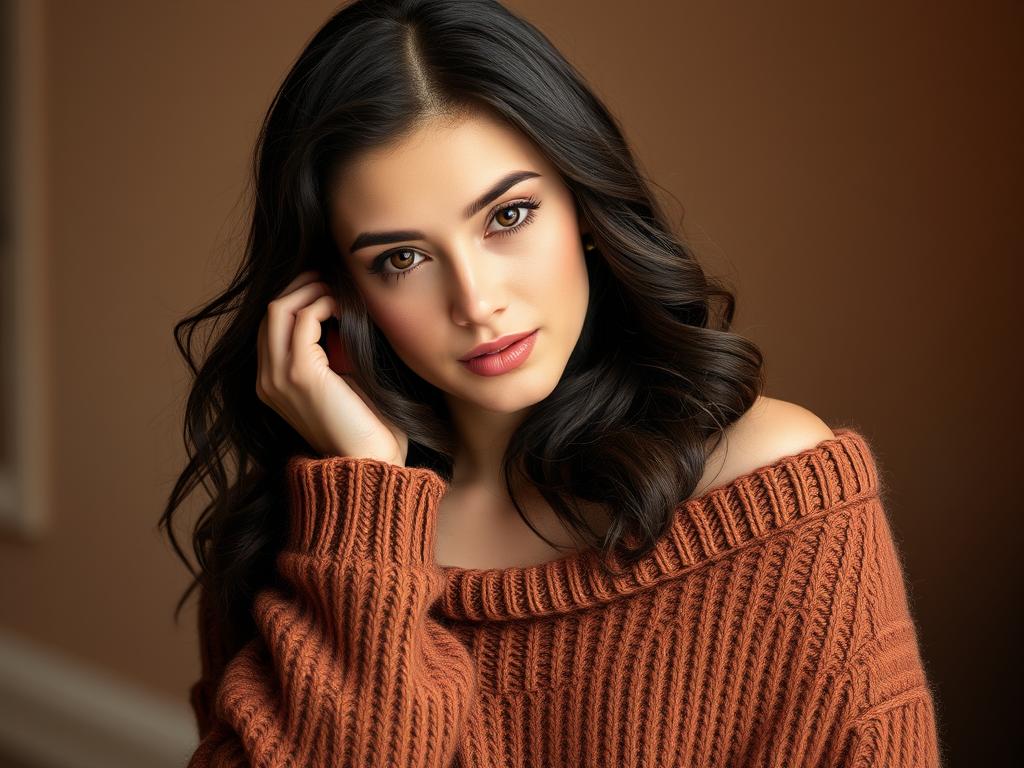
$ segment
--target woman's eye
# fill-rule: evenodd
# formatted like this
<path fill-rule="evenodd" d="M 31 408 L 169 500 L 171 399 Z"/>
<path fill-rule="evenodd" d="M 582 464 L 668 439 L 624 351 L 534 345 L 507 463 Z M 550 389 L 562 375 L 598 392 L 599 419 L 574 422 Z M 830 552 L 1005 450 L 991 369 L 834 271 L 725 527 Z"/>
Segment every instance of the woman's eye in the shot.
<path fill-rule="evenodd" d="M 531 196 L 529 199 L 503 204 L 493 210 L 490 219 L 499 225 L 498 230 L 489 230 L 493 235 L 510 235 L 533 221 L 535 217 L 534 211 L 540 207 L 540 202 Z M 424 255 L 412 249 L 400 249 L 381 254 L 373 262 L 369 269 L 370 273 L 379 274 L 383 279 L 396 278 L 405 276 L 419 266 L 422 261 L 414 261 L 415 257 Z M 520 212 L 526 210 L 525 214 Z"/>
<path fill-rule="evenodd" d="M 517 201 L 502 205 L 494 210 L 492 220 L 499 225 L 498 230 L 492 230 L 493 234 L 504 235 L 513 233 L 533 221 L 535 216 L 534 211 L 540 207 L 540 202 L 531 197 L 527 200 Z M 522 213 L 525 209 L 526 213 Z"/>
<path fill-rule="evenodd" d="M 526 210 L 526 206 L 517 206 L 513 205 L 500 209 L 496 214 L 494 220 L 496 223 L 500 224 L 502 228 L 508 228 L 520 222 L 526 216 L 521 211 Z M 511 211 L 514 215 L 510 215 Z"/>
<path fill-rule="evenodd" d="M 406 275 L 418 266 L 420 262 L 412 261 L 420 253 L 410 249 L 400 249 L 383 254 L 377 257 L 370 268 L 371 273 L 380 274 L 383 279 L 396 278 Z M 392 267 L 395 271 L 387 270 L 386 266 Z"/>

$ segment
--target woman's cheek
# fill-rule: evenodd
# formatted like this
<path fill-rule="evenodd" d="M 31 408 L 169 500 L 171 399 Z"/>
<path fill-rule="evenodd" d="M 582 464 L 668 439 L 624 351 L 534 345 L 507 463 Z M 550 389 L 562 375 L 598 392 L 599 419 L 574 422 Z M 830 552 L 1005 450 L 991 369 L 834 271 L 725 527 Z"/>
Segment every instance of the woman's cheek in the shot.
<path fill-rule="evenodd" d="M 538 267 L 538 274 L 544 273 L 542 283 L 551 295 L 556 295 L 562 299 L 561 303 L 565 310 L 569 308 L 566 302 L 584 297 L 578 295 L 581 289 L 586 291 L 588 286 L 586 264 L 575 226 L 567 225 L 562 228 L 544 245 L 545 257 Z"/>
<path fill-rule="evenodd" d="M 366 296 L 365 301 L 371 319 L 377 326 L 400 358 L 408 364 L 412 361 L 431 358 L 431 350 L 426 348 L 432 335 L 424 320 L 424 313 L 408 302 L 390 301 L 373 296 Z"/>

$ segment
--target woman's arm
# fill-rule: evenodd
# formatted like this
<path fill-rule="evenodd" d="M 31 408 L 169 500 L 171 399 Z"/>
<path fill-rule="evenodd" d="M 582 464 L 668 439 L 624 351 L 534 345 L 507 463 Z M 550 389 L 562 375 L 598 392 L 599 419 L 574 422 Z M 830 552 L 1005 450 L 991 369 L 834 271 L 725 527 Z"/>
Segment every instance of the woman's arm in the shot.
<path fill-rule="evenodd" d="M 444 575 L 434 559 L 433 544 L 436 510 L 445 484 L 430 470 L 403 467 L 380 460 L 339 457 L 319 459 L 299 455 L 288 463 L 291 500 L 290 538 L 275 562 L 283 586 L 266 588 L 255 597 L 252 610 L 259 634 L 228 661 L 214 693 L 206 676 L 192 688 L 201 741 L 188 767 L 301 765 L 310 766 L 386 765 L 391 766 L 446 766 L 451 763 L 475 690 L 475 671 L 465 647 L 427 612 L 444 588 Z"/>
<path fill-rule="evenodd" d="M 940 766 L 933 700 L 929 689 L 918 688 L 887 701 L 848 724 L 847 737 L 850 743 L 848 759 L 843 764 L 855 768 L 873 766 L 890 766 L 894 768 L 936 768 Z"/>

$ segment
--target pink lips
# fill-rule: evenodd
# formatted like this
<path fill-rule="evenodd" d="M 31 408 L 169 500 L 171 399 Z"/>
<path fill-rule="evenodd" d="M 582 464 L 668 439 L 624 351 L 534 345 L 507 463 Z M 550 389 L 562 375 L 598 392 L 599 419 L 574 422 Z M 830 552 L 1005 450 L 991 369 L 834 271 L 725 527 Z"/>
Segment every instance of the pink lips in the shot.
<path fill-rule="evenodd" d="M 537 335 L 537 330 L 519 339 L 501 350 L 460 361 L 467 368 L 474 373 L 485 376 L 493 376 L 505 373 L 518 367 L 526 360 L 533 348 Z"/>
<path fill-rule="evenodd" d="M 485 354 L 496 352 L 528 336 L 529 332 L 515 334 L 509 334 L 488 342 L 482 343 L 473 348 L 469 353 L 458 360 L 462 361 L 466 361 L 473 357 L 475 357 Z"/>

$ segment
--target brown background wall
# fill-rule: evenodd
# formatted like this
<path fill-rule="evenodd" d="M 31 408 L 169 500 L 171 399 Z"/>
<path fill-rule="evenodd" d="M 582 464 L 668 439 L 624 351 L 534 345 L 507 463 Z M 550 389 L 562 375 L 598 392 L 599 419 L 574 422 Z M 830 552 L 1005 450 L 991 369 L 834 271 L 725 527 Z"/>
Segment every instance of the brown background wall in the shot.
<path fill-rule="evenodd" d="M 872 440 L 891 489 L 890 515 L 902 548 L 925 660 L 937 691 L 941 735 L 953 765 L 970 753 L 975 764 L 1007 754 L 1011 722 L 1018 723 L 1020 615 L 1018 466 L 1020 347 L 1022 112 L 1019 95 L 1024 12 L 1020 3 L 788 3 L 745 7 L 665 1 L 639 4 L 523 0 L 508 3 L 543 29 L 589 79 L 623 123 L 648 175 L 661 186 L 707 266 L 732 280 L 740 298 L 737 330 L 757 340 L 768 355 L 769 394 L 805 405 L 833 425 L 854 424 Z M 191 602 L 178 629 L 169 616 L 187 576 L 154 527 L 184 457 L 179 427 L 187 380 L 170 338 L 172 323 L 222 285 L 238 254 L 239 198 L 258 121 L 289 64 L 335 3 L 220 2 L 146 3 L 112 0 L 77 2 L 46 2 L 48 302 L 52 320 L 54 525 L 49 536 L 35 545 L 0 537 L 0 626 L 180 700 L 198 672 Z"/>

